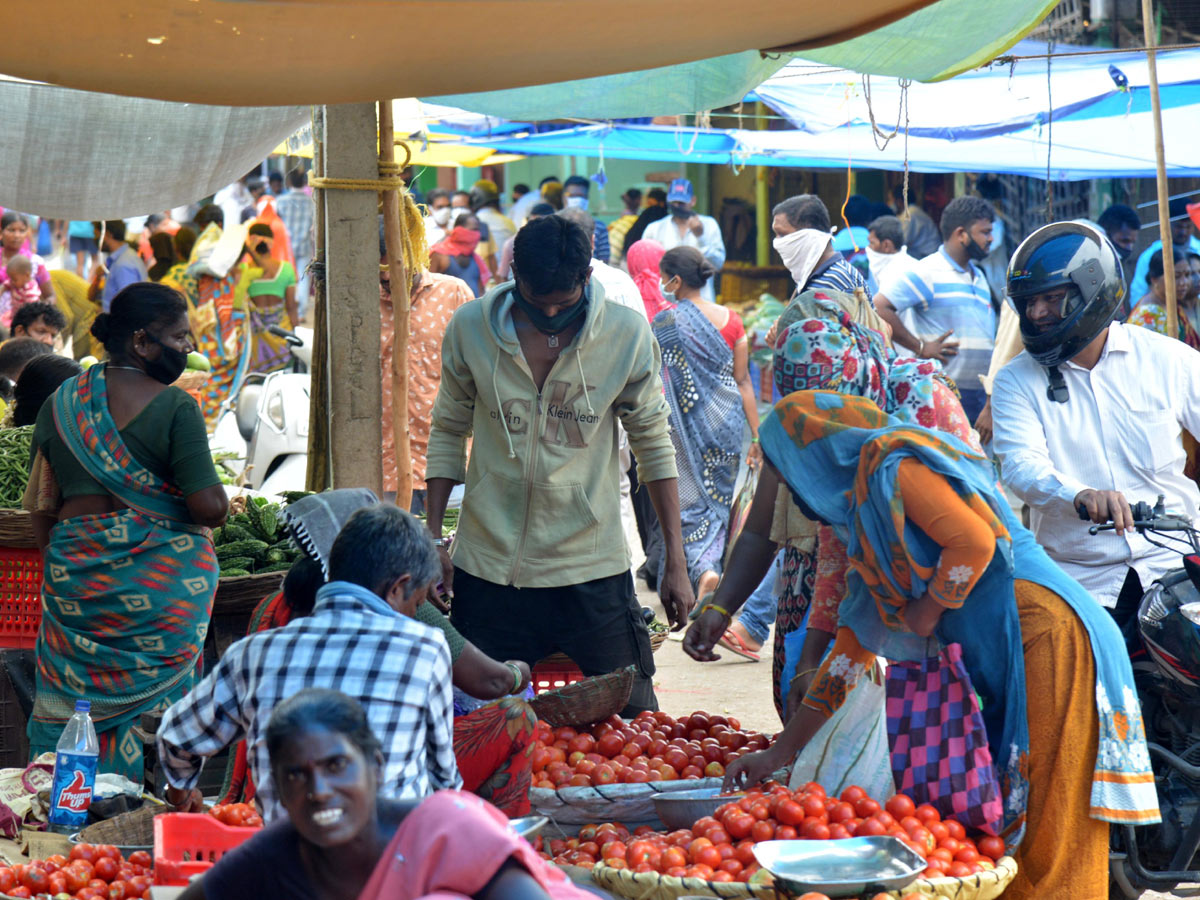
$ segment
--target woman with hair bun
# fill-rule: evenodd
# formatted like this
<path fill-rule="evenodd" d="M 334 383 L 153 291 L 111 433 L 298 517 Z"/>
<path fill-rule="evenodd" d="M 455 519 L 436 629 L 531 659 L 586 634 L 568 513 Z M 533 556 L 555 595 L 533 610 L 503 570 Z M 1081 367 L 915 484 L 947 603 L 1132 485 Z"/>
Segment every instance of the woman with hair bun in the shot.
<path fill-rule="evenodd" d="M 702 290 L 717 271 L 695 247 L 676 247 L 666 252 L 659 262 L 663 298 L 678 305 L 657 314 L 652 328 L 661 348 L 665 391 L 670 408 L 671 434 L 676 450 L 684 549 L 692 583 L 698 599 L 714 589 L 720 578 L 735 484 L 741 458 L 744 423 L 748 423 L 752 441 L 749 463 L 757 464 L 758 415 L 753 387 L 748 374 L 748 343 L 741 317 L 733 311 L 701 298 Z"/>
<path fill-rule="evenodd" d="M 163 284 L 144 282 L 127 286 L 114 297 L 110 312 L 97 316 L 91 332 L 105 347 L 110 359 L 63 383 L 38 413 L 33 439 L 34 461 L 24 506 L 31 511 L 35 538 L 44 555 L 43 618 L 37 641 L 37 694 L 28 729 L 32 757 L 54 749 L 77 699 L 87 698 L 100 740 L 100 769 L 140 781 L 143 774 L 142 746 L 131 730 L 143 712 L 167 707 L 192 687 L 219 574 L 210 529 L 224 523 L 229 503 L 212 461 L 201 411 L 191 397 L 171 384 L 181 375 L 192 347 L 184 297 Z"/>

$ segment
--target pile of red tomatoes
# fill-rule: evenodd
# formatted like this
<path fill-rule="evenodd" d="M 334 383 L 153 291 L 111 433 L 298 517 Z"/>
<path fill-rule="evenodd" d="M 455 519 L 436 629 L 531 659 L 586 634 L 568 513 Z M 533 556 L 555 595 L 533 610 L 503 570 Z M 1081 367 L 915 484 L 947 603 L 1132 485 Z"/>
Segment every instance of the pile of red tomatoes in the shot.
<path fill-rule="evenodd" d="M 125 900 L 129 898 L 150 898 L 152 858 L 146 851 L 134 851 L 126 860 L 116 846 L 81 843 L 73 846 L 68 856 L 54 855 L 27 864 L 0 867 L 0 894 L 16 898 L 50 898 L 54 900 Z"/>
<path fill-rule="evenodd" d="M 924 878 L 963 877 L 993 868 L 1006 850 L 1002 839 L 991 836 L 973 840 L 959 822 L 942 818 L 934 806 L 916 805 L 910 797 L 899 793 L 881 805 L 858 787 L 849 787 L 838 797 L 829 797 L 821 786 L 811 782 L 795 792 L 771 782 L 719 807 L 712 816 L 699 819 L 692 828 L 664 833 L 643 826 L 632 833 L 617 823 L 584 826 L 575 839 L 543 841 L 536 846 L 553 863 L 590 868 L 600 861 L 612 868 L 696 878 L 714 882 L 749 881 L 760 868 L 753 854 L 754 843 L 772 840 L 825 840 L 852 837 L 890 835 L 899 838 L 927 861 Z"/>
<path fill-rule="evenodd" d="M 766 749 L 770 740 L 763 734 L 743 731 L 735 718 L 698 711 L 678 720 L 664 712 L 643 712 L 629 723 L 615 715 L 587 729 L 554 728 L 539 722 L 532 762 L 534 787 L 550 788 L 721 777 L 731 761 L 746 753 Z"/>

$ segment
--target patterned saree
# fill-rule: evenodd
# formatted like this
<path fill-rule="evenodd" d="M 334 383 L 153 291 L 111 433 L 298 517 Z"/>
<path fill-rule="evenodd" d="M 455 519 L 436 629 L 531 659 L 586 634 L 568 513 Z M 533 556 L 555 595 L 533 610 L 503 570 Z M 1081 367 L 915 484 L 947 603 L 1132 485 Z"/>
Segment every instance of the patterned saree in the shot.
<path fill-rule="evenodd" d="M 100 772 L 115 772 L 139 783 L 143 780 L 142 745 L 131 731 L 143 712 L 167 707 L 191 689 L 209 622 L 219 572 L 209 530 L 191 523 L 183 494 L 146 469 L 131 454 L 108 410 L 105 366 L 99 364 L 61 387 L 51 400 L 57 432 L 79 464 L 128 509 L 102 515 L 78 516 L 53 527 L 44 559 L 43 618 L 36 646 L 38 664 L 36 701 L 28 728 L 32 755 L 53 750 L 77 699 L 88 699 L 100 742 Z"/>

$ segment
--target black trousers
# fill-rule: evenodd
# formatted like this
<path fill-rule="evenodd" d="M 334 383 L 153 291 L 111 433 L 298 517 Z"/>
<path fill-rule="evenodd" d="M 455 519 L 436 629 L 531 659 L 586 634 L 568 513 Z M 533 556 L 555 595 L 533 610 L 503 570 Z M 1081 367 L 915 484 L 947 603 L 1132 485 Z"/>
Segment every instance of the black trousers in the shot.
<path fill-rule="evenodd" d="M 644 710 L 658 710 L 652 679 L 655 667 L 647 628 L 636 599 L 632 577 L 626 572 L 580 584 L 547 588 L 520 588 L 488 582 L 456 568 L 451 620 L 455 627 L 482 651 L 497 660 L 523 660 L 531 666 L 552 653 L 562 652 L 572 659 L 585 676 L 602 675 L 630 665 L 638 667 L 630 700 L 622 714 L 630 717 Z"/>
<path fill-rule="evenodd" d="M 1137 615 L 1144 592 L 1137 571 L 1129 567 L 1115 606 L 1108 611 L 1120 629 L 1125 640 L 1126 648 L 1132 655 L 1141 650 L 1141 641 Z"/>

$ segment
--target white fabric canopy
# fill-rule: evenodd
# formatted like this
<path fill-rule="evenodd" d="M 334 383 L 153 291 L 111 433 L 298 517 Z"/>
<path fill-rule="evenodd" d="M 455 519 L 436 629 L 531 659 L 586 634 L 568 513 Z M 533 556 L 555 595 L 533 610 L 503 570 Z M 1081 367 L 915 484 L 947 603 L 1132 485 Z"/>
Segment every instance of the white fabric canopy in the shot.
<path fill-rule="evenodd" d="M 107 219 L 147 214 L 195 202 L 246 174 L 282 140 L 310 119 L 309 107 L 243 108 L 174 103 L 93 93 L 10 79 L 0 81 L 0 132 L 0 205 L 52 218 Z"/>

